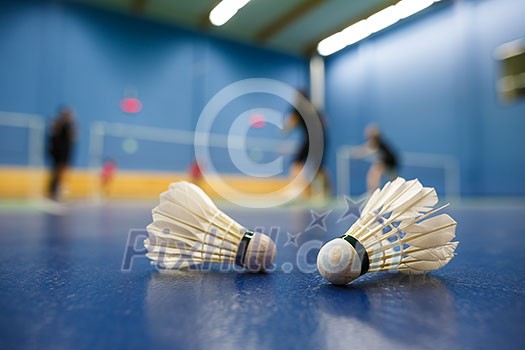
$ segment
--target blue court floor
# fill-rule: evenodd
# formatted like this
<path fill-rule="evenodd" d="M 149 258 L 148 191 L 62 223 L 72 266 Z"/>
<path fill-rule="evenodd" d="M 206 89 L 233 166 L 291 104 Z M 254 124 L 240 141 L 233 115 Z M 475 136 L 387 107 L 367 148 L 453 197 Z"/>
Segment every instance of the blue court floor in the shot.
<path fill-rule="evenodd" d="M 316 210 L 287 208 L 260 210 L 225 207 L 225 211 L 248 228 L 259 228 L 276 238 L 278 249 L 275 272 L 264 274 L 212 271 L 207 272 L 191 271 L 161 274 L 150 266 L 141 249 L 145 226 L 150 222 L 150 204 L 115 203 L 102 205 L 72 204 L 63 215 L 51 215 L 19 206 L 0 210 L 0 349 L 332 349 L 525 349 L 525 205 L 454 206 L 446 210 L 458 221 L 457 238 L 460 242 L 455 259 L 443 269 L 419 278 L 392 273 L 368 274 L 346 287 L 334 287 L 322 279 L 315 269 L 316 254 L 321 243 L 342 234 L 355 218 L 345 208 Z"/>

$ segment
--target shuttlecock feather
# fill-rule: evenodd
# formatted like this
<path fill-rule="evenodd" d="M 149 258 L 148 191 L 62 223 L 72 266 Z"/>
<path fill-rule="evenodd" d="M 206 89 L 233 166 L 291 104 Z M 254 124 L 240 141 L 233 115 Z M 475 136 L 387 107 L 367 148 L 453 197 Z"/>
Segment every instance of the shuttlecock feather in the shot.
<path fill-rule="evenodd" d="M 159 205 L 152 210 L 153 222 L 147 226 L 148 238 L 143 242 L 148 251 L 146 255 L 155 264 L 162 268 L 169 269 L 180 269 L 207 263 L 236 264 L 254 272 L 264 271 L 272 265 L 276 254 L 275 244 L 268 236 L 261 233 L 249 231 L 216 207 L 212 200 L 196 185 L 186 182 L 178 182 L 170 185 L 169 190 L 161 194 Z"/>
<path fill-rule="evenodd" d="M 453 258 L 458 242 L 451 242 L 455 235 L 456 222 L 447 214 L 433 215 L 444 207 L 433 209 L 438 202 L 437 194 L 433 188 L 424 187 L 418 180 L 407 181 L 402 178 L 398 178 L 374 192 L 364 207 L 359 218 L 342 237 L 334 239 L 323 246 L 319 252 L 317 262 L 319 273 L 333 284 L 346 284 L 367 272 L 394 270 L 411 274 L 419 274 L 438 269 L 444 266 Z"/>

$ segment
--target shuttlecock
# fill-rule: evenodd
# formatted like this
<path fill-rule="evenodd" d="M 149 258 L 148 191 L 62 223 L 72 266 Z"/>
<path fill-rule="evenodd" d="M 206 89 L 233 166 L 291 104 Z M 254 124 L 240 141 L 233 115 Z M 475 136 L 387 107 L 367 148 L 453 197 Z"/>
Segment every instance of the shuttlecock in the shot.
<path fill-rule="evenodd" d="M 144 242 L 148 258 L 152 259 L 152 263 L 164 269 L 180 269 L 207 263 L 235 264 L 254 272 L 260 272 L 268 269 L 272 266 L 276 253 L 276 247 L 270 237 L 261 233 L 249 231 L 217 208 L 210 198 L 196 185 L 186 182 L 178 182 L 170 185 L 169 190 L 161 194 L 159 205 L 152 210 L 153 222 L 147 226 L 148 237 Z"/>
<path fill-rule="evenodd" d="M 359 218 L 342 237 L 334 239 L 326 244 L 320 249 L 317 260 L 318 269 L 321 275 L 329 281 L 339 285 L 346 284 L 367 272 L 394 270 L 410 274 L 420 274 L 443 267 L 453 258 L 455 250 L 459 242 L 450 242 L 455 236 L 456 223 L 448 214 L 432 215 L 445 207 L 433 209 L 439 200 L 433 188 L 423 187 L 418 180 L 406 181 L 402 178 L 398 178 L 374 192 L 363 209 Z"/>

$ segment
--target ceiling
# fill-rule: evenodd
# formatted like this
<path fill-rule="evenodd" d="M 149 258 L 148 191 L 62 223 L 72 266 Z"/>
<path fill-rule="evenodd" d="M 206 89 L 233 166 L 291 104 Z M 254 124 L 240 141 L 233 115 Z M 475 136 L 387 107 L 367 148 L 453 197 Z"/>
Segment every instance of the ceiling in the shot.
<path fill-rule="evenodd" d="M 220 27 L 213 26 L 208 19 L 209 12 L 221 1 L 217 0 L 71 0 L 92 6 L 96 6 L 173 24 L 202 32 L 225 37 L 289 53 L 308 56 L 314 53 L 318 42 L 328 36 L 335 33 L 360 20 L 388 6 L 398 2 L 400 0 L 252 0 L 224 25 Z"/>

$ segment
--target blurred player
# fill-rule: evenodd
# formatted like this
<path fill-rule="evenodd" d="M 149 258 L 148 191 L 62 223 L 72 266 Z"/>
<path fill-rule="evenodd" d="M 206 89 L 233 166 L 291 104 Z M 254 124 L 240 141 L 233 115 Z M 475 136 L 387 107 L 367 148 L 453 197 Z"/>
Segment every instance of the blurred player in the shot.
<path fill-rule="evenodd" d="M 202 170 L 197 160 L 195 158 L 190 165 L 188 170 L 190 178 L 193 183 L 198 185 L 202 179 L 203 175 L 202 174 Z"/>
<path fill-rule="evenodd" d="M 320 163 L 319 168 L 314 176 L 313 181 L 316 193 L 312 193 L 312 185 L 307 186 L 310 194 L 319 194 L 323 196 L 330 193 L 330 182 L 324 164 L 327 140 L 325 120 L 319 112 L 312 113 L 313 117 L 320 119 L 321 129 L 315 131 L 322 133 L 324 145 L 322 154 L 315 149 L 310 149 L 310 140 L 306 123 L 304 118 L 296 108 L 293 108 L 289 114 L 287 122 L 285 126 L 285 132 L 289 133 L 293 130 L 297 129 L 301 134 L 301 145 L 298 149 L 291 166 L 291 177 L 295 179 L 305 166 L 309 166 L 306 162 L 310 152 L 313 159 Z M 297 104 L 306 103 L 310 106 L 305 106 L 305 110 L 312 109 L 313 105 L 307 100 L 304 100 L 308 97 L 304 91 L 297 91 Z M 316 185 L 320 183 L 320 187 Z"/>
<path fill-rule="evenodd" d="M 109 195 L 111 184 L 112 183 L 117 170 L 117 165 L 114 159 L 107 157 L 102 165 L 101 174 L 101 187 L 103 195 L 107 197 Z"/>
<path fill-rule="evenodd" d="M 369 125 L 365 131 L 366 143 L 352 149 L 352 155 L 357 158 L 364 158 L 370 156 L 375 156 L 375 160 L 369 170 L 367 176 L 367 189 L 370 194 L 372 192 L 380 186 L 382 177 L 386 174 L 389 179 L 393 179 L 397 176 L 398 166 L 398 158 L 392 148 L 387 143 L 382 136 L 379 129 L 376 125 Z"/>
<path fill-rule="evenodd" d="M 63 107 L 60 110 L 58 115 L 51 126 L 48 144 L 48 152 L 51 159 L 51 174 L 48 189 L 48 197 L 53 200 L 58 200 L 58 192 L 66 172 L 70 164 L 75 136 L 74 114 L 71 108 Z"/>

